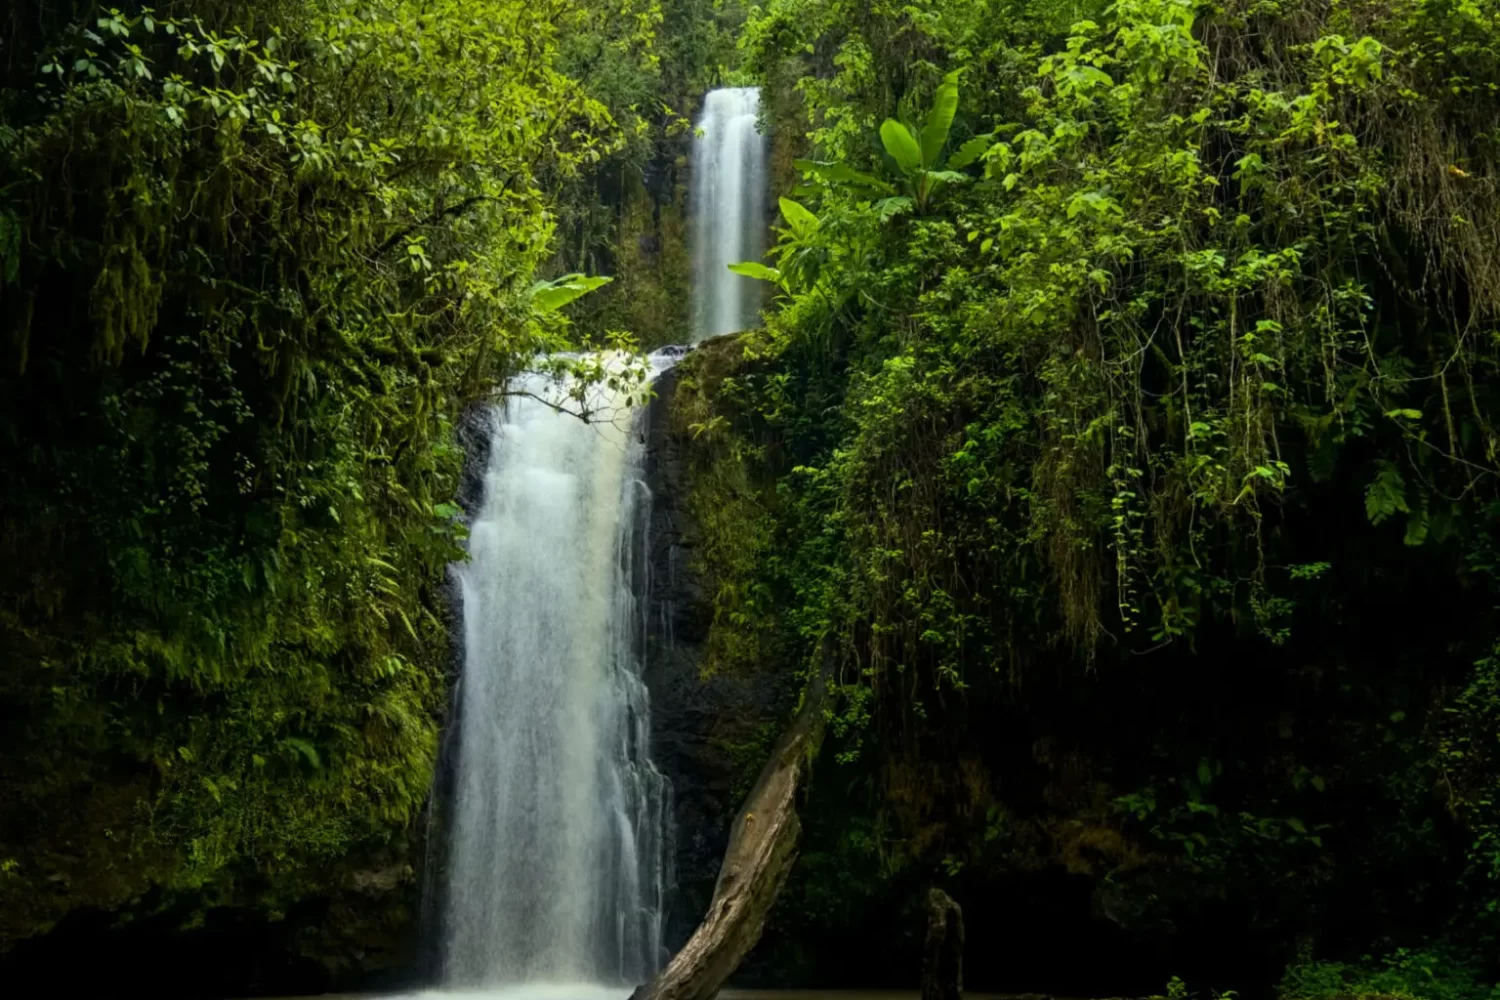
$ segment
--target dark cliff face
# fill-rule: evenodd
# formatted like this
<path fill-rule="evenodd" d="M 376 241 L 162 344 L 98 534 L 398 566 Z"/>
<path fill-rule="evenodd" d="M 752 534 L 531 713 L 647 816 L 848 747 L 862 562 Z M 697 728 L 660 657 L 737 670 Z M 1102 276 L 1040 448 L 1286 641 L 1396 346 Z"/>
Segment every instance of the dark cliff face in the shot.
<path fill-rule="evenodd" d="M 749 677 L 725 674 L 700 676 L 700 664 L 711 621 L 705 582 L 695 564 L 695 526 L 689 508 L 691 438 L 672 432 L 670 414 L 680 373 L 668 370 L 656 382 L 657 395 L 648 412 L 644 476 L 651 495 L 646 580 L 645 682 L 651 695 L 653 762 L 671 779 L 675 829 L 674 884 L 669 891 L 664 945 L 674 953 L 690 936 L 707 909 L 728 838 L 730 824 L 739 807 L 745 761 L 737 749 L 750 742 L 765 723 L 775 719 L 786 698 L 767 673 Z"/>
<path fill-rule="evenodd" d="M 456 752 L 462 721 L 459 709 L 464 658 L 464 610 L 462 590 L 456 573 L 451 567 L 445 584 L 450 618 L 449 701 L 442 727 L 432 787 L 423 819 L 418 829 L 420 876 L 411 937 L 413 955 L 402 970 L 411 982 L 435 982 L 441 976 L 442 944 L 447 929 L 443 925 L 448 879 L 448 830 L 456 778 Z M 482 401 L 466 407 L 456 426 L 456 439 L 465 456 L 456 498 L 465 526 L 471 526 L 483 507 L 497 415 L 495 401 Z"/>

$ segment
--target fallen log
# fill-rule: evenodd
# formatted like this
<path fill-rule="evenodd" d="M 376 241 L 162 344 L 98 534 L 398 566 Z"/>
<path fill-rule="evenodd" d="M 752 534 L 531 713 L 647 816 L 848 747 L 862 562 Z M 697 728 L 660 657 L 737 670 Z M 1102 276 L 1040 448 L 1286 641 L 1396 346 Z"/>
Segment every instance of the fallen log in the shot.
<path fill-rule="evenodd" d="M 760 937 L 770 909 L 795 860 L 801 830 L 796 808 L 796 796 L 822 737 L 828 678 L 820 674 L 810 683 L 797 717 L 776 743 L 755 785 L 732 824 L 730 838 L 708 911 L 694 934 L 660 973 L 634 991 L 630 1000 L 711 1000 Z"/>

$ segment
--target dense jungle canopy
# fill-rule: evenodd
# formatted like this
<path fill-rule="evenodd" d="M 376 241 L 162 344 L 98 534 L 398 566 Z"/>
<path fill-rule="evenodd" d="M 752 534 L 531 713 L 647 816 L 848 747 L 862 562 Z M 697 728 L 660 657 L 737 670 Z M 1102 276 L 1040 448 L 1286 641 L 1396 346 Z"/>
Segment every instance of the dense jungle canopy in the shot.
<path fill-rule="evenodd" d="M 683 363 L 670 418 L 688 450 L 710 629 L 703 674 L 769 673 L 791 690 L 827 671 L 835 705 L 803 802 L 804 847 L 746 975 L 780 985 L 912 986 L 919 893 L 940 884 L 965 906 L 972 985 L 1068 995 L 1237 990 L 1247 996 L 1495 998 L 1500 960 L 1500 4 L 1492 0 L 163 0 L 155 6 L 13 0 L 0 24 L 0 964 L 71 942 L 236 939 L 248 965 L 319 970 L 294 982 L 363 984 L 414 967 L 427 809 L 453 674 L 447 564 L 462 557 L 460 413 L 550 352 L 684 342 L 689 324 L 683 183 L 693 112 L 710 86 L 758 84 L 773 155 L 774 250 L 737 269 L 768 289 L 762 327 L 707 342 Z M 739 752 L 749 783 L 776 734 L 772 724 Z"/>

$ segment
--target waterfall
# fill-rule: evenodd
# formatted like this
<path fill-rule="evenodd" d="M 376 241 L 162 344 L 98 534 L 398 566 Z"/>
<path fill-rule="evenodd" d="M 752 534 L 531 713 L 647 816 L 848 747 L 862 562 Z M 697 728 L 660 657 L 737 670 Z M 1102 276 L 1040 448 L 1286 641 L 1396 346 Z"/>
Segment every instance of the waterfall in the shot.
<path fill-rule="evenodd" d="M 446 987 L 526 986 L 526 997 L 541 997 L 546 983 L 640 984 L 662 964 L 662 924 L 671 846 L 670 787 L 649 759 L 650 707 L 642 678 L 642 620 L 649 495 L 642 481 L 643 434 L 620 394 L 605 386 L 590 386 L 588 424 L 548 403 L 567 401 L 571 387 L 530 375 L 513 382 L 507 402 L 489 411 L 489 454 L 482 506 L 470 523 L 469 560 L 453 570 L 462 604 L 463 666 L 456 694 L 457 722 L 442 924 L 443 979 Z M 759 284 L 727 271 L 728 264 L 762 258 L 766 225 L 766 140 L 756 131 L 759 91 L 745 87 L 708 93 L 694 152 L 692 204 L 696 303 L 694 339 L 745 329 L 758 321 Z M 670 349 L 652 357 L 655 373 L 678 354 Z"/>
<path fill-rule="evenodd" d="M 465 987 L 542 982 L 640 983 L 661 964 L 661 928 L 667 857 L 669 788 L 649 759 L 649 703 L 641 677 L 641 641 L 636 578 L 644 573 L 648 494 L 641 480 L 642 434 L 621 396 L 602 386 L 590 389 L 591 423 L 559 412 L 534 396 L 563 400 L 568 388 L 540 376 L 519 379 L 505 405 L 494 409 L 483 505 L 470 526 L 469 561 L 455 568 L 462 600 L 464 650 L 445 918 L 444 977 L 447 985 Z"/>
<path fill-rule="evenodd" d="M 760 299 L 759 283 L 726 270 L 729 264 L 760 260 L 765 250 L 767 172 L 767 143 L 756 129 L 760 92 L 755 88 L 730 88 L 708 92 L 698 128 L 702 133 L 694 144 L 691 180 L 693 221 L 695 308 L 694 341 L 718 334 L 741 331 L 757 324 Z"/>

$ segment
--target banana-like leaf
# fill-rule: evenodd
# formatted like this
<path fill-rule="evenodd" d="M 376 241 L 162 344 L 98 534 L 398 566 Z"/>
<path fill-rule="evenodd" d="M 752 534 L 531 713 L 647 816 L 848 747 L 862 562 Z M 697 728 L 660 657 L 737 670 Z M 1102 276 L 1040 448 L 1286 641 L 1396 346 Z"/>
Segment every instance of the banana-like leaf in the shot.
<path fill-rule="evenodd" d="M 802 205 L 786 197 L 782 197 L 779 202 L 782 215 L 796 235 L 800 237 L 808 235 L 816 231 L 819 226 L 819 219 L 812 212 Z"/>
<path fill-rule="evenodd" d="M 553 312 L 572 302 L 583 295 L 611 282 L 614 278 L 605 276 L 587 276 L 576 273 L 563 276 L 552 281 L 538 281 L 531 288 L 532 303 L 542 312 Z"/>
<path fill-rule="evenodd" d="M 956 71 L 946 77 L 934 96 L 934 102 L 921 133 L 920 151 L 922 168 L 930 170 L 937 166 L 943 148 L 947 141 L 957 109 L 959 97 L 958 75 Z"/>
<path fill-rule="evenodd" d="M 970 139 L 961 146 L 948 160 L 946 166 L 949 171 L 961 170 L 971 165 L 984 155 L 994 143 L 994 135 L 980 135 Z"/>
<path fill-rule="evenodd" d="M 794 166 L 806 175 L 814 177 L 826 183 L 842 183 L 857 187 L 864 187 L 880 193 L 891 193 L 894 189 L 890 184 L 872 175 L 860 172 L 841 162 L 826 162 L 801 159 L 794 161 Z"/>
<path fill-rule="evenodd" d="M 782 274 L 778 269 L 755 262 L 743 262 L 728 265 L 728 269 L 737 274 L 759 280 L 763 280 L 777 283 L 781 282 Z"/>
<path fill-rule="evenodd" d="M 922 153 L 917 141 L 905 125 L 893 119 L 887 119 L 880 128 L 880 136 L 885 149 L 893 158 L 903 173 L 914 174 L 921 169 Z"/>
<path fill-rule="evenodd" d="M 895 216 L 911 210 L 916 206 L 912 198 L 904 196 L 897 196 L 883 199 L 875 203 L 873 207 L 878 211 L 882 222 L 888 221 Z"/>
<path fill-rule="evenodd" d="M 925 175 L 929 182 L 951 183 L 955 184 L 971 182 L 973 178 L 967 174 L 952 170 L 945 170 L 941 171 L 928 171 Z"/>

